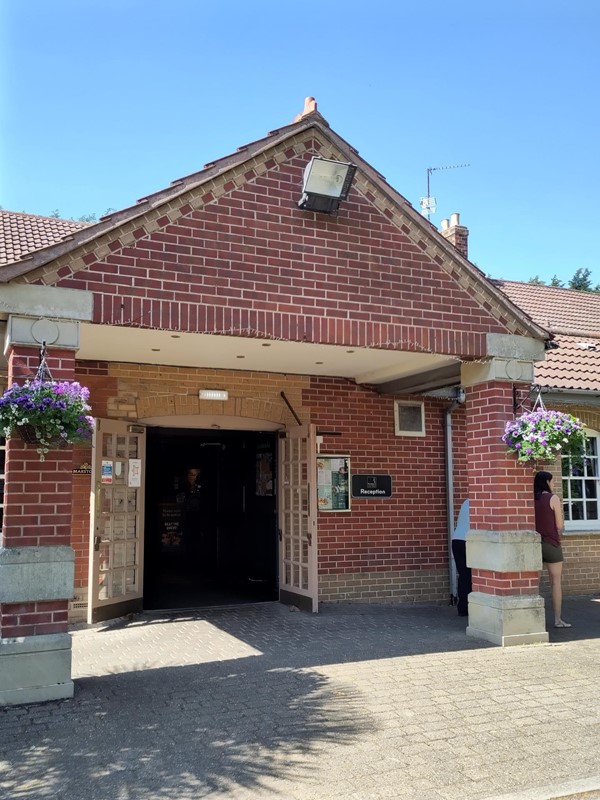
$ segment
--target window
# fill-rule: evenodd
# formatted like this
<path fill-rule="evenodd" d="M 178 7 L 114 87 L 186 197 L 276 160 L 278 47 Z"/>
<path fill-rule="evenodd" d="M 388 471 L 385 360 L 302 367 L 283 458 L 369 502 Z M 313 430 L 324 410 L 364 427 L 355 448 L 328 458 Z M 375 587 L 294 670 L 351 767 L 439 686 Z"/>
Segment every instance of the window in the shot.
<path fill-rule="evenodd" d="M 395 411 L 395 434 L 398 436 L 425 436 L 424 403 L 415 402 L 395 401 L 394 407 Z"/>
<path fill-rule="evenodd" d="M 587 530 L 600 529 L 600 434 L 590 429 L 587 433 L 586 453 L 582 463 L 575 463 L 571 457 L 562 457 L 562 477 L 563 505 L 566 530 Z"/>

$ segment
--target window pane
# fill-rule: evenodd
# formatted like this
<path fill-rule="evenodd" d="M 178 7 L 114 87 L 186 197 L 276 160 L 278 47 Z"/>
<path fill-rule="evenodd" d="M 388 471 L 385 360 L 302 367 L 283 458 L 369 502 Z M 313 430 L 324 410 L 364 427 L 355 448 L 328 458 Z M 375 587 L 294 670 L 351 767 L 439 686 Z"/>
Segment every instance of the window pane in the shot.
<path fill-rule="evenodd" d="M 571 498 L 575 498 L 579 499 L 583 497 L 583 480 L 571 480 L 570 485 L 571 493 Z"/>
<path fill-rule="evenodd" d="M 571 459 L 571 464 L 570 471 L 572 476 L 576 477 L 580 477 L 584 475 L 584 462 L 573 462 Z"/>
<path fill-rule="evenodd" d="M 573 502 L 571 506 L 571 519 L 574 521 L 583 519 L 583 502 Z"/>
<path fill-rule="evenodd" d="M 570 521 L 571 519 L 570 511 L 570 507 L 568 503 L 566 501 L 563 505 L 563 509 L 564 517 L 565 521 Z"/>
<path fill-rule="evenodd" d="M 598 520 L 598 506 L 597 502 L 586 502 L 586 512 L 588 520 Z"/>
<path fill-rule="evenodd" d="M 597 498 L 597 482 L 594 480 L 585 480 L 585 498 Z"/>

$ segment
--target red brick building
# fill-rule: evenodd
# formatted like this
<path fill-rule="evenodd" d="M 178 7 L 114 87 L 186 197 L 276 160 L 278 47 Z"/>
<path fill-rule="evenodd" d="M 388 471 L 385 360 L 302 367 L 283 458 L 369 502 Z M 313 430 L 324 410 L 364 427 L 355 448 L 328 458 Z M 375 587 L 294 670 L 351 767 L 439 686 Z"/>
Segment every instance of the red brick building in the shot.
<path fill-rule="evenodd" d="M 439 233 L 331 128 L 309 98 L 304 113 L 289 124 L 89 227 L 2 212 L 2 222 L 26 243 L 7 249 L 1 272 L 8 384 L 34 375 L 41 343 L 46 341 L 53 378 L 75 379 L 88 386 L 98 426 L 94 448 L 55 451 L 41 463 L 34 449 L 14 438 L 7 441 L 0 577 L 0 656 L 14 671 L 35 663 L 53 664 L 59 677 L 42 688 L 32 673 L 26 693 L 11 684 L 1 688 L 6 702 L 69 695 L 67 617 L 105 618 L 133 610 L 252 599 L 280 599 L 314 611 L 322 601 L 441 601 L 450 597 L 448 540 L 459 501 L 470 496 L 472 530 L 497 553 L 508 540 L 534 542 L 531 473 L 507 456 L 499 437 L 515 410 L 515 387 L 532 383 L 534 362 L 543 358 L 547 330 L 524 313 L 466 258 L 467 231 L 456 218 Z M 501 620 L 508 602 L 521 609 L 537 593 L 537 562 L 513 569 L 504 558 L 474 566 L 474 592 L 494 598 L 485 614 Z M 299 208 L 304 170 L 313 158 L 357 165 L 348 197 L 332 215 Z M 513 633 L 517 638 L 539 634 L 538 621 Z M 469 620 L 475 634 L 486 626 Z"/>

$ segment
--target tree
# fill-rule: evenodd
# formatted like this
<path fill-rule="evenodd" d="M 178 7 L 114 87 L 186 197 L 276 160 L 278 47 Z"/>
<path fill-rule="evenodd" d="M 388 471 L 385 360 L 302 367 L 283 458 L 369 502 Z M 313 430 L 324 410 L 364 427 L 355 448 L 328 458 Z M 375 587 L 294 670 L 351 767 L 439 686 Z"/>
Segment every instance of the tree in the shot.
<path fill-rule="evenodd" d="M 86 223 L 94 223 L 98 221 L 98 218 L 94 212 L 90 214 L 85 214 L 77 218 L 71 217 L 70 220 Z M 50 215 L 51 218 L 61 219 L 62 218 L 58 209 L 54 209 Z M 106 216 L 114 212 L 116 209 L 112 208 L 108 208 L 102 216 Z"/>
<path fill-rule="evenodd" d="M 567 288 L 579 291 L 600 293 L 600 283 L 593 287 L 591 279 L 591 270 L 587 268 L 580 268 L 575 271 L 572 277 L 567 283 Z M 558 288 L 565 288 L 565 283 L 555 274 L 548 284 L 537 275 L 528 280 L 529 284 L 541 286 L 546 285 Z"/>
<path fill-rule="evenodd" d="M 590 281 L 591 270 L 587 268 L 578 268 L 568 283 L 569 288 L 580 291 L 593 291 L 591 280 Z"/>

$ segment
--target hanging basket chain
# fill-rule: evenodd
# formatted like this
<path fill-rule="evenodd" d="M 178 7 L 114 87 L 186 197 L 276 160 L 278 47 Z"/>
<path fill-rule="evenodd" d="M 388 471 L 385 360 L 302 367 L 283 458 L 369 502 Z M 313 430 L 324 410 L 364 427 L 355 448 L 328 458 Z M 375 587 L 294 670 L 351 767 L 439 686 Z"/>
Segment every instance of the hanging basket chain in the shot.
<path fill-rule="evenodd" d="M 47 354 L 46 341 L 44 340 L 40 349 L 39 356 L 39 365 L 34 379 L 41 382 L 53 382 L 53 378 L 47 363 Z"/>
<path fill-rule="evenodd" d="M 535 412 L 536 410 L 543 411 L 547 411 L 542 398 L 541 388 L 539 385 L 536 385 L 532 388 L 537 392 L 532 409 L 532 412 Z"/>

